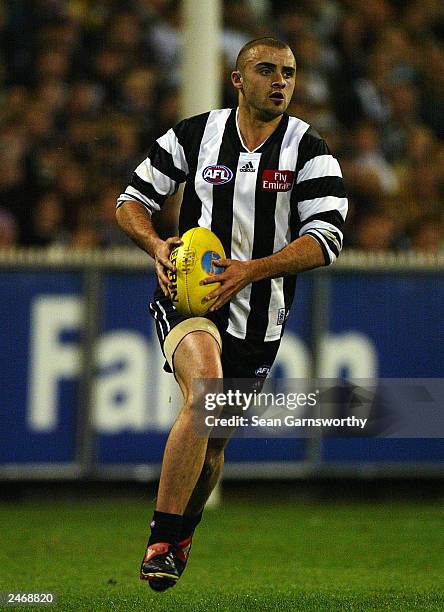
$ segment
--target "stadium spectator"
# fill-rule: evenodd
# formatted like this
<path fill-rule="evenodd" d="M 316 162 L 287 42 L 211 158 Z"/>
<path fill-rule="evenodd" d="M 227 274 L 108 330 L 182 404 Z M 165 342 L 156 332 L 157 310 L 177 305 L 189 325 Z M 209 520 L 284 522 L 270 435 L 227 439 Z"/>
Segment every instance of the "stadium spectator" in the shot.
<path fill-rule="evenodd" d="M 411 248 L 416 251 L 424 253 L 437 254 L 444 251 L 444 227 L 442 219 L 438 216 L 430 216 L 424 218 L 417 224 L 412 227 L 411 234 Z"/>
<path fill-rule="evenodd" d="M 31 242 L 36 245 L 41 246 L 48 246 L 57 243 L 63 244 L 67 242 L 68 238 L 68 233 L 67 229 L 64 225 L 64 212 L 62 200 L 60 194 L 56 191 L 49 191 L 44 193 L 37 203 L 33 211 L 32 218 L 32 223 Z"/>
<path fill-rule="evenodd" d="M 179 100 L 181 47 L 181 0 L 133 0 L 127 3 L 99 0 L 32 0 L 0 1 L 0 146 L 3 166 L 0 170 L 0 206 L 10 211 L 18 226 L 19 244 L 42 243 L 31 226 L 39 200 L 50 190 L 56 194 L 62 208 L 64 231 L 71 235 L 87 188 L 89 196 L 100 200 L 99 185 L 121 181 L 146 152 L 144 143 L 153 141 L 180 118 Z M 223 3 L 224 28 L 220 38 L 223 57 L 224 106 L 235 106 L 227 68 L 245 41 L 259 35 L 276 35 L 294 46 L 299 60 L 296 92 L 290 111 L 314 125 L 337 152 L 342 151 L 341 160 L 352 198 L 354 222 L 372 212 L 385 210 L 383 202 L 391 201 L 389 212 L 396 209 L 399 249 L 411 246 L 411 223 L 442 213 L 443 192 L 444 86 L 444 10 L 440 0 L 374 0 L 303 0 L 297 3 L 286 0 L 231 0 Z M 173 213 L 165 220 L 165 230 L 174 220 Z M 364 150 L 373 139 L 374 151 Z M 72 168 L 73 178 L 61 176 Z M 54 240 L 60 240 L 57 228 Z"/>
<path fill-rule="evenodd" d="M 18 228 L 17 223 L 14 217 L 11 212 L 3 208 L 0 208 L 0 249 L 8 249 L 16 245 L 18 240 Z"/>
<path fill-rule="evenodd" d="M 361 250 L 368 251 L 382 251 L 390 249 L 393 246 L 395 237 L 395 229 L 396 225 L 394 220 L 386 214 L 379 212 L 371 212 L 361 217 L 355 231 L 355 237 L 356 241 L 354 246 Z"/>

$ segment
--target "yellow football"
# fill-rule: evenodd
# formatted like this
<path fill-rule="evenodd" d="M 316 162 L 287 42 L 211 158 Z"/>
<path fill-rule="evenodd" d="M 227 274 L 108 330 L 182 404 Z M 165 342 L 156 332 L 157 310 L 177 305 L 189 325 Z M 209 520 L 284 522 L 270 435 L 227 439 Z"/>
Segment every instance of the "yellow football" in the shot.
<path fill-rule="evenodd" d="M 176 271 L 172 274 L 169 270 L 168 275 L 171 286 L 169 290 L 172 303 L 179 312 L 185 316 L 189 317 L 205 315 L 215 300 L 205 302 L 204 298 L 221 283 L 211 283 L 207 285 L 199 285 L 201 281 L 209 276 L 223 272 L 223 269 L 214 265 L 211 260 L 225 258 L 225 253 L 219 238 L 210 230 L 203 227 L 196 227 L 185 232 L 181 238 L 183 244 L 173 250 L 170 256 L 170 260 L 175 263 Z"/>

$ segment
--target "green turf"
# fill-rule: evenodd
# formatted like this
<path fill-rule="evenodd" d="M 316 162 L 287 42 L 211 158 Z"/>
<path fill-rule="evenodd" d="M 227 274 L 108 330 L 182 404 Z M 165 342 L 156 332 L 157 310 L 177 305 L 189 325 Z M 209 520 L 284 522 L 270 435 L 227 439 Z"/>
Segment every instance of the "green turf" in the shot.
<path fill-rule="evenodd" d="M 247 500 L 226 498 L 221 509 L 208 511 L 196 537 L 189 567 L 176 587 L 164 594 L 154 594 L 138 577 L 138 569 L 145 542 L 146 525 L 151 513 L 150 504 L 135 501 L 6 504 L 0 505 L 0 591 L 55 591 L 58 595 L 57 607 L 32 606 L 9 608 L 33 610 L 52 609 L 79 611 L 129 611 L 133 610 L 201 612 L 224 610 L 285 611 L 416 611 L 444 611 L 442 580 L 444 575 L 443 536 L 443 511 L 437 503 L 409 503 L 363 504 L 265 501 L 258 497 Z"/>

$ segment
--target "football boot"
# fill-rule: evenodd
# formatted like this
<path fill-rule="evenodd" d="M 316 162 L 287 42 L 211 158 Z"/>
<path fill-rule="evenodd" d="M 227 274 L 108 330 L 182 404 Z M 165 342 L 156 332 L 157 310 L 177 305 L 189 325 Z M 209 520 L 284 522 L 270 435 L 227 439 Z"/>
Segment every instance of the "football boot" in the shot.
<path fill-rule="evenodd" d="M 148 546 L 145 552 L 140 571 L 140 579 L 147 580 L 151 589 L 159 592 L 167 590 L 175 585 L 180 575 L 180 573 L 176 565 L 173 546 L 169 543 L 159 542 Z"/>

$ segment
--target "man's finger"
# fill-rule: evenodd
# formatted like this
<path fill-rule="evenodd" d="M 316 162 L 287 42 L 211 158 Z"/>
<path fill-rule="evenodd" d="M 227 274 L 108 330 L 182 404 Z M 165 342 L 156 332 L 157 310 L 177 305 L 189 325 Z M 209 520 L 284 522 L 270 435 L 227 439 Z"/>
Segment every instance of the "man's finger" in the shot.
<path fill-rule="evenodd" d="M 217 267 L 221 267 L 225 268 L 229 266 L 231 264 L 231 260 L 229 259 L 212 259 L 212 264 Z"/>
<path fill-rule="evenodd" d="M 212 312 L 213 312 L 221 308 L 228 300 L 221 297 L 216 300 L 216 302 L 210 307 L 209 311 Z"/>
<path fill-rule="evenodd" d="M 159 279 L 159 285 L 161 289 L 166 297 L 170 297 L 170 293 L 167 285 Z"/>
<path fill-rule="evenodd" d="M 165 268 L 166 268 L 172 272 L 176 271 L 175 270 L 175 266 L 173 262 L 172 262 L 168 259 L 159 258 L 157 259 L 157 263 L 158 263 Z"/>
<path fill-rule="evenodd" d="M 159 283 L 164 289 L 168 290 L 169 282 L 169 280 L 164 277 L 162 277 L 158 276 L 159 282 Z"/>
<path fill-rule="evenodd" d="M 159 282 L 159 286 L 160 286 L 163 292 L 166 297 L 170 297 L 169 286 L 169 280 L 167 279 L 158 277 Z"/>
<path fill-rule="evenodd" d="M 218 288 L 212 291 L 206 296 L 205 295 L 204 301 L 207 302 L 211 300 L 219 297 L 223 292 L 223 288 L 221 287 Z"/>
<path fill-rule="evenodd" d="M 169 285 L 170 281 L 167 274 L 166 274 L 161 266 L 158 266 L 156 270 L 159 281 L 160 282 L 167 286 Z"/>
<path fill-rule="evenodd" d="M 224 279 L 223 274 L 218 274 L 210 276 L 209 276 L 199 282 L 200 285 L 206 285 L 218 282 L 223 282 Z"/>
<path fill-rule="evenodd" d="M 178 246 L 182 244 L 183 244 L 183 242 L 180 237 L 176 236 L 175 237 L 171 237 L 166 240 L 166 243 L 169 245 L 173 245 Z"/>

